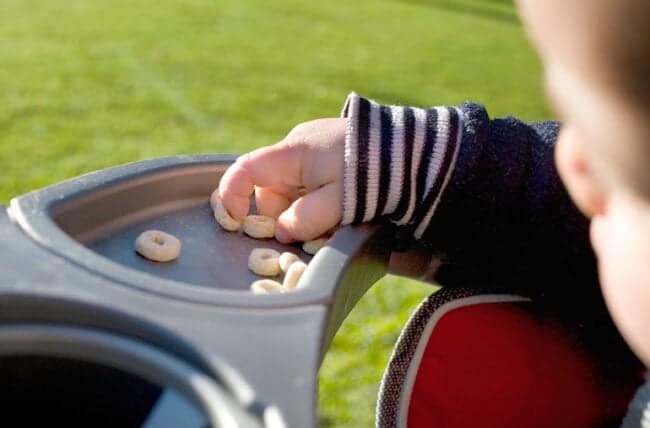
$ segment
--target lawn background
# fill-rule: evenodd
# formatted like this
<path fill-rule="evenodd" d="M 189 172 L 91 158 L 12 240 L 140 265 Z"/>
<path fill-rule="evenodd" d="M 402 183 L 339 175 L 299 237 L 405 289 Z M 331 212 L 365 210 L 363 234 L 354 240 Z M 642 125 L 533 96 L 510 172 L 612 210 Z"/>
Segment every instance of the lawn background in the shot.
<path fill-rule="evenodd" d="M 360 0 L 352 2 L 197 0 L 0 0 L 0 202 L 5 204 L 13 196 L 93 170 L 146 158 L 178 154 L 218 152 L 239 153 L 280 140 L 296 123 L 319 117 L 337 115 L 348 92 L 352 90 L 382 102 L 427 106 L 473 100 L 484 103 L 492 116 L 511 114 L 530 121 L 550 118 L 542 92 L 540 66 L 524 35 L 514 8 L 509 0 L 440 0 L 418 1 Z M 321 369 L 320 404 L 321 426 L 371 427 L 379 379 L 400 329 L 415 305 L 433 290 L 429 286 L 388 276 L 365 296 L 341 329 Z"/>

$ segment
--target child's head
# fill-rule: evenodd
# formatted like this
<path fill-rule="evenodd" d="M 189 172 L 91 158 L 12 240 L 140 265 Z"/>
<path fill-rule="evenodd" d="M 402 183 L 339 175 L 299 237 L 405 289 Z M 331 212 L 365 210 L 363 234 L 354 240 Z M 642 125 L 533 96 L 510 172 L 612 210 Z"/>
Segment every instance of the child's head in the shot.
<path fill-rule="evenodd" d="M 598 256 L 600 276 L 605 296 L 615 321 L 632 347 L 645 363 L 650 364 L 650 268 L 650 0 L 519 0 L 520 11 L 544 65 L 548 92 L 564 123 L 557 145 L 556 158 L 560 173 L 575 203 L 593 219 L 591 230 L 592 242 Z"/>

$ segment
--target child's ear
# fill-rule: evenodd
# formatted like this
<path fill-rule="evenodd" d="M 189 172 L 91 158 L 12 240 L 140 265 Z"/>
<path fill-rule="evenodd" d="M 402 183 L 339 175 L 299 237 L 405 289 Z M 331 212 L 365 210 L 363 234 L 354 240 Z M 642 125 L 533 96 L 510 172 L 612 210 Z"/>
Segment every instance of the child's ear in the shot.
<path fill-rule="evenodd" d="M 588 162 L 585 143 L 580 137 L 579 133 L 572 126 L 563 126 L 558 137 L 555 152 L 555 157 L 559 173 L 573 200 L 581 211 L 590 218 L 596 215 L 605 213 L 606 193 L 602 184 L 601 178 L 596 175 Z"/>

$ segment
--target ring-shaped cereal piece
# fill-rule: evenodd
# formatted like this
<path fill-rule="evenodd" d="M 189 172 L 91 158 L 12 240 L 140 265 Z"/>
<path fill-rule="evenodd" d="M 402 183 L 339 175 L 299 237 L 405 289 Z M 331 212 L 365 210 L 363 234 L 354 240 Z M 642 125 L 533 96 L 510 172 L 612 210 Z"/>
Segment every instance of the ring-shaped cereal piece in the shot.
<path fill-rule="evenodd" d="M 324 246 L 325 246 L 328 240 L 328 238 L 320 238 L 313 240 L 304 242 L 302 248 L 306 253 L 314 255 L 319 250 Z"/>
<path fill-rule="evenodd" d="M 144 257 L 150 260 L 158 262 L 168 262 L 177 258 L 181 249 L 181 243 L 175 236 L 158 230 L 149 230 L 140 234 L 135 241 L 135 250 Z"/>
<path fill-rule="evenodd" d="M 297 261 L 298 261 L 302 260 L 295 254 L 290 252 L 284 252 L 280 255 L 279 259 L 279 263 L 280 267 L 283 272 L 287 272 L 287 271 L 291 264 Z"/>
<path fill-rule="evenodd" d="M 228 231 L 234 232 L 240 229 L 242 224 L 241 222 L 236 220 L 228 213 L 221 200 L 217 198 L 214 207 L 214 217 L 222 228 Z"/>
<path fill-rule="evenodd" d="M 291 290 L 296 288 L 299 281 L 307 266 L 304 262 L 300 261 L 296 261 L 290 265 L 285 275 L 284 280 L 282 286 L 287 290 Z"/>
<path fill-rule="evenodd" d="M 211 208 L 212 208 L 213 212 L 215 208 L 218 201 L 220 200 L 219 190 L 217 187 L 212 193 L 209 200 Z"/>
<path fill-rule="evenodd" d="M 276 220 L 271 217 L 260 215 L 248 215 L 245 219 L 243 225 L 243 231 L 248 235 L 254 238 L 270 238 L 274 237 Z"/>
<path fill-rule="evenodd" d="M 261 280 L 256 280 L 251 284 L 250 289 L 254 294 L 261 294 L 278 293 L 284 291 L 282 284 L 276 281 L 268 279 L 263 279 Z"/>
<path fill-rule="evenodd" d="M 249 256 L 248 262 L 248 266 L 250 270 L 259 275 L 266 276 L 278 276 L 281 272 L 279 261 L 280 253 L 272 249 L 264 248 L 254 248 Z"/>

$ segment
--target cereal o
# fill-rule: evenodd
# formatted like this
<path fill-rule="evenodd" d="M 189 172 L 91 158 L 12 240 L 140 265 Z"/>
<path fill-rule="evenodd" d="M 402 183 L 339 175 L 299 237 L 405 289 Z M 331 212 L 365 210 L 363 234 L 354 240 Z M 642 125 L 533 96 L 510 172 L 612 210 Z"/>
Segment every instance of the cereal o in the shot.
<path fill-rule="evenodd" d="M 254 248 L 249 256 L 248 262 L 248 266 L 250 270 L 259 275 L 266 276 L 278 276 L 281 272 L 279 261 L 280 253 L 272 249 L 262 248 Z"/>
<path fill-rule="evenodd" d="M 212 192 L 212 193 L 209 200 L 212 210 L 214 210 L 218 201 L 220 200 L 220 197 L 218 188 Z"/>
<path fill-rule="evenodd" d="M 296 261 L 290 265 L 285 275 L 283 283 L 283 287 L 287 290 L 291 290 L 297 287 L 300 278 L 305 270 L 307 266 L 304 262 L 300 261 Z"/>
<path fill-rule="evenodd" d="M 287 272 L 287 271 L 291 264 L 297 261 L 301 260 L 298 256 L 293 253 L 289 252 L 284 252 L 280 255 L 279 260 L 279 264 L 282 271 Z"/>
<path fill-rule="evenodd" d="M 215 203 L 214 210 L 214 217 L 223 229 L 234 232 L 240 229 L 242 224 L 241 222 L 236 220 L 228 213 L 221 200 L 217 199 Z"/>
<path fill-rule="evenodd" d="M 326 238 L 320 238 L 313 240 L 304 242 L 302 248 L 306 253 L 314 255 L 320 249 L 327 243 L 328 239 Z"/>
<path fill-rule="evenodd" d="M 135 250 L 144 257 L 150 260 L 160 262 L 168 262 L 177 258 L 181 249 L 181 243 L 175 236 L 158 230 L 149 230 L 140 234 L 135 241 Z"/>
<path fill-rule="evenodd" d="M 265 294 L 282 292 L 283 290 L 282 284 L 276 281 L 268 279 L 263 279 L 261 280 L 256 280 L 251 284 L 250 289 L 254 294 Z"/>
<path fill-rule="evenodd" d="M 272 238 L 275 234 L 275 226 L 276 220 L 271 217 L 259 215 L 250 215 L 245 218 L 243 225 L 243 229 L 246 234 L 254 238 Z"/>

